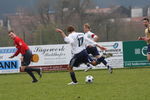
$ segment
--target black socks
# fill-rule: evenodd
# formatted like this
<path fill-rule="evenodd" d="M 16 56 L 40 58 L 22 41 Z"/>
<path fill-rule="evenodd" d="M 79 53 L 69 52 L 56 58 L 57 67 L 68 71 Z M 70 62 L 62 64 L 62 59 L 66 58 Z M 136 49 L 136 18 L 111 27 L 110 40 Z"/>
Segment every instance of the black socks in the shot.
<path fill-rule="evenodd" d="M 103 57 L 101 57 L 97 59 L 97 63 L 99 64 L 104 61 L 105 57 L 101 56 Z"/>
<path fill-rule="evenodd" d="M 74 83 L 77 83 L 76 77 L 74 72 L 70 72 L 70 74 L 71 78 Z"/>
<path fill-rule="evenodd" d="M 109 67 L 107 64 L 107 60 L 106 62 L 105 57 L 101 56 L 103 57 L 101 57 L 97 59 L 97 63 L 100 64 L 102 62 L 105 66 Z"/>
<path fill-rule="evenodd" d="M 33 71 L 31 67 L 26 67 L 25 70 L 28 74 L 32 77 L 33 81 L 37 81 L 37 80 L 32 72 Z"/>

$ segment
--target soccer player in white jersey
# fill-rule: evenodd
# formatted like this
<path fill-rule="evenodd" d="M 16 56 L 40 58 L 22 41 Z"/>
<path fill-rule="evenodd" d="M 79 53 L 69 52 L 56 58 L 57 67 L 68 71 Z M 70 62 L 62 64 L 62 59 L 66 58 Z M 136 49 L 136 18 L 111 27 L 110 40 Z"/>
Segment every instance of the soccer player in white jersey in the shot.
<path fill-rule="evenodd" d="M 97 59 L 97 60 L 100 64 L 102 62 L 108 69 L 111 74 L 112 72 L 112 67 L 108 65 L 107 61 L 105 60 L 105 56 L 101 56 L 98 51 L 95 45 L 94 45 L 89 42 L 88 41 L 86 49 L 88 54 L 90 54 Z M 85 33 L 86 38 L 87 38 L 93 41 L 97 42 L 98 38 L 98 36 L 91 32 L 90 29 L 90 25 L 87 23 L 83 25 L 83 29 Z M 88 67 L 84 70 L 86 71 L 92 68 L 91 67 L 88 63 L 87 65 Z M 107 54 L 107 56 L 112 56 L 112 54 Z"/>
<path fill-rule="evenodd" d="M 92 59 L 91 58 L 88 54 L 86 50 L 86 43 L 87 41 L 92 43 L 94 45 L 98 47 L 103 50 L 106 50 L 106 48 L 102 47 L 95 42 L 90 40 L 89 39 L 85 37 L 84 33 L 75 32 L 75 28 L 73 26 L 69 26 L 67 29 L 67 30 L 69 33 L 69 34 L 67 37 L 66 34 L 60 29 L 56 29 L 56 32 L 59 32 L 61 34 L 64 39 L 64 41 L 70 44 L 72 49 L 71 51 L 73 55 L 72 59 L 71 59 L 69 64 L 68 69 L 70 73 L 70 76 L 72 80 L 73 81 L 67 84 L 70 85 L 77 84 L 78 82 L 76 78 L 75 74 L 73 70 L 73 67 L 79 67 L 80 64 L 85 63 L 89 63 L 95 66 L 97 63 L 97 61 L 95 61 Z"/>

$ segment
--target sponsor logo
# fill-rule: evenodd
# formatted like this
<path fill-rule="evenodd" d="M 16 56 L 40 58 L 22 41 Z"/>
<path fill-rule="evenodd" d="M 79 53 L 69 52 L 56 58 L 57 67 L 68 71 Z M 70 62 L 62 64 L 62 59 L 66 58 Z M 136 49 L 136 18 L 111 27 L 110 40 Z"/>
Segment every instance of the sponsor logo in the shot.
<path fill-rule="evenodd" d="M 119 44 L 120 43 L 114 43 L 113 47 L 114 49 L 118 48 Z"/>
<path fill-rule="evenodd" d="M 112 48 L 117 49 L 119 47 L 119 43 L 113 43 L 115 44 L 105 45 L 102 46 L 106 47 L 114 47 Z"/>
<path fill-rule="evenodd" d="M 48 53 L 51 52 L 61 52 L 65 51 L 65 47 L 63 46 L 61 47 L 57 48 L 59 47 L 53 48 L 48 48 L 38 47 L 34 48 L 33 52 L 39 52 L 43 54 L 47 53 L 48 51 Z"/>
<path fill-rule="evenodd" d="M 13 61 L 0 61 L 0 70 L 14 69 L 18 69 L 19 68 L 19 64 L 17 60 Z"/>
<path fill-rule="evenodd" d="M 10 48 L 8 49 L 0 49 L 0 54 L 9 53 L 15 53 L 16 52 L 16 48 Z"/>
<path fill-rule="evenodd" d="M 147 56 L 147 46 L 145 46 L 141 49 L 143 50 L 141 51 L 143 56 Z"/>

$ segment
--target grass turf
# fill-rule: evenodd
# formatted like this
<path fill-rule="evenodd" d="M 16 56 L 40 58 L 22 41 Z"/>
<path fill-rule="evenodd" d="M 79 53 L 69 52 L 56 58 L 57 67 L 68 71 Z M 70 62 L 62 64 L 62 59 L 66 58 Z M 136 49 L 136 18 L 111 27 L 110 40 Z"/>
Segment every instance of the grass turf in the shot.
<path fill-rule="evenodd" d="M 38 81 L 40 82 L 36 83 L 31 83 L 31 78 L 26 74 L 16 74 L 4 75 L 0 75 L 0 100 L 150 100 L 150 68 L 139 68 L 135 69 L 115 69 L 113 74 L 109 74 L 107 70 L 92 70 L 88 72 L 78 71 L 76 71 L 76 76 L 80 84 L 76 85 L 70 86 L 65 85 L 70 81 L 70 77 L 68 72 L 43 73 L 43 78 Z M 92 75 L 94 78 L 94 83 L 90 84 L 85 84 L 85 76 L 88 75 Z M 37 74 L 36 75 L 38 78 Z"/>

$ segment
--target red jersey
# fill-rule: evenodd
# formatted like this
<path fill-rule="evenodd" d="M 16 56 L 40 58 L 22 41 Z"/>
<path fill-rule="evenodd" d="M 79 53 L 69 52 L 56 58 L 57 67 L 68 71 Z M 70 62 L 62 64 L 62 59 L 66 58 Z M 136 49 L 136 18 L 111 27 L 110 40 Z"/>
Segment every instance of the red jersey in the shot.
<path fill-rule="evenodd" d="M 15 56 L 17 56 L 20 52 L 23 56 L 25 54 L 28 49 L 29 51 L 29 48 L 27 44 L 20 38 L 17 36 L 14 38 L 14 45 L 16 46 L 17 50 L 14 55 Z"/>

